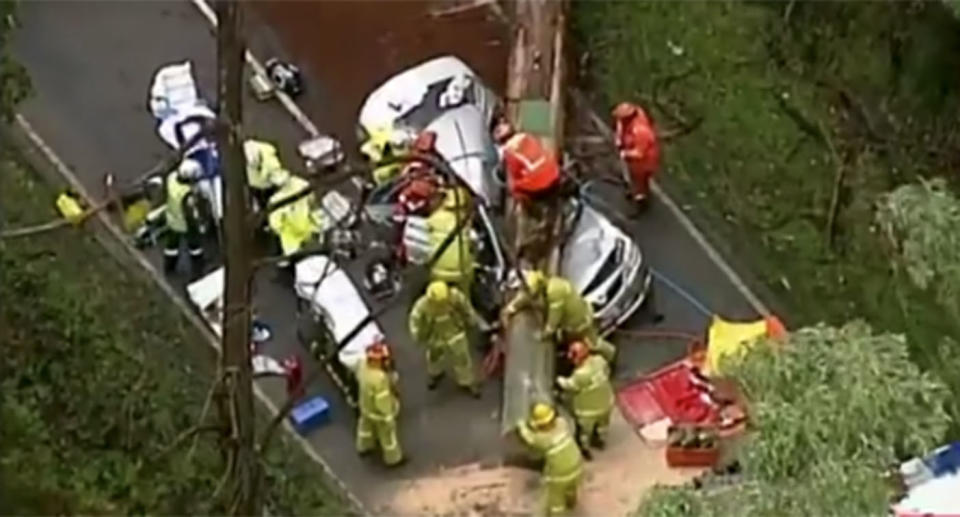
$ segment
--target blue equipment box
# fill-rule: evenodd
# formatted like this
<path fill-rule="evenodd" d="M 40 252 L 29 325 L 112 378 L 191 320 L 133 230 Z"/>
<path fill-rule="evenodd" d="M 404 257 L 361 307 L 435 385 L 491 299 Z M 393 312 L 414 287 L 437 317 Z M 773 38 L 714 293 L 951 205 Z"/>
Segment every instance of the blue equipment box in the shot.
<path fill-rule="evenodd" d="M 304 435 L 314 430 L 330 420 L 330 407 L 328 402 L 321 396 L 315 396 L 294 407 L 290 414 L 290 421 L 299 434 Z"/>

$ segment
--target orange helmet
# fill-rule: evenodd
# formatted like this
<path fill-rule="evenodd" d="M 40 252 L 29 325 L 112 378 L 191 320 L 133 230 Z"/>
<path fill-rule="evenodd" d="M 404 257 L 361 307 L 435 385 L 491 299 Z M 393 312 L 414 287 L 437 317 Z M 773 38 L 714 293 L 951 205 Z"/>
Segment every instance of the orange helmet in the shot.
<path fill-rule="evenodd" d="M 414 142 L 413 147 L 416 152 L 427 153 L 433 150 L 434 148 L 437 136 L 434 131 L 424 131 L 419 133 Z"/>
<path fill-rule="evenodd" d="M 638 107 L 632 103 L 622 102 L 616 106 L 612 112 L 612 114 L 615 119 L 621 120 L 630 118 L 634 116 L 638 113 Z"/>
<path fill-rule="evenodd" d="M 389 347 L 386 342 L 381 339 L 369 345 L 366 349 L 366 358 L 369 360 L 377 360 L 381 361 L 389 358 L 391 356 Z"/>
<path fill-rule="evenodd" d="M 499 144 L 504 144 L 510 137 L 514 135 L 515 131 L 514 127 L 508 121 L 501 121 L 494 127 L 493 134 L 494 140 Z"/>
<path fill-rule="evenodd" d="M 582 341 L 574 341 L 568 346 L 567 355 L 568 360 L 569 360 L 576 365 L 578 365 L 589 356 L 590 351 L 588 346 Z"/>

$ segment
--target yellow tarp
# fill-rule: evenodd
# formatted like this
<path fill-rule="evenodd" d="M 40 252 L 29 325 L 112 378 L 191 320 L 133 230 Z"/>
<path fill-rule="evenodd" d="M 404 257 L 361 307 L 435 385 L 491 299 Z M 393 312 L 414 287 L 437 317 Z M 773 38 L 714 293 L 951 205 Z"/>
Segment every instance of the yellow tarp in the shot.
<path fill-rule="evenodd" d="M 708 332 L 708 339 L 706 357 L 704 367 L 704 374 L 709 376 L 720 372 L 720 359 L 726 356 L 736 357 L 743 354 L 749 346 L 753 345 L 759 338 L 767 336 L 768 332 L 768 321 L 763 319 L 752 322 L 733 322 L 724 320 L 714 315 Z"/>

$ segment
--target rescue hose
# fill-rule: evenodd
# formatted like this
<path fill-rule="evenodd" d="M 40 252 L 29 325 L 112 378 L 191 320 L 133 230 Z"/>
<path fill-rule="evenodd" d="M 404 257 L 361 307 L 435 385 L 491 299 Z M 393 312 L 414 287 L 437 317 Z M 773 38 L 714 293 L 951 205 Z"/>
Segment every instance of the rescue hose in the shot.
<path fill-rule="evenodd" d="M 716 314 L 715 312 L 710 310 L 707 306 L 693 295 L 681 287 L 669 278 L 657 270 L 651 267 L 650 270 L 652 276 L 671 289 L 687 301 L 702 314 L 709 318 Z"/>
<path fill-rule="evenodd" d="M 709 318 L 713 316 L 715 312 L 710 310 L 707 305 L 661 272 L 651 267 L 650 271 L 653 277 L 664 284 L 683 298 L 697 309 L 701 313 Z M 621 224 L 627 226 L 628 219 L 622 215 L 619 211 L 611 209 L 607 206 L 603 206 L 603 212 L 613 216 Z M 593 203 L 594 197 L 581 191 L 583 196 L 588 203 L 596 208 L 597 203 Z M 566 174 L 570 179 L 580 186 L 585 186 L 587 182 L 582 181 L 572 175 Z"/>

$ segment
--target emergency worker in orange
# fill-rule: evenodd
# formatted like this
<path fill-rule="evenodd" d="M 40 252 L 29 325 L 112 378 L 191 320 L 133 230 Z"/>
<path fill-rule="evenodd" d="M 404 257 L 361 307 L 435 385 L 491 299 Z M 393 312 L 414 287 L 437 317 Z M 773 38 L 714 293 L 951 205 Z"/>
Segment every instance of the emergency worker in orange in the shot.
<path fill-rule="evenodd" d="M 645 205 L 649 195 L 650 181 L 659 168 L 660 162 L 660 152 L 658 139 L 654 126 L 643 109 L 634 104 L 624 102 L 617 105 L 612 113 L 615 123 L 615 134 L 616 144 L 621 158 L 625 163 L 630 174 L 629 183 L 633 200 L 640 205 Z"/>
<path fill-rule="evenodd" d="M 517 132 L 510 123 L 504 121 L 497 124 L 493 133 L 494 139 L 500 147 L 511 197 L 516 201 L 519 209 L 518 233 L 521 237 L 521 247 L 532 248 L 536 246 L 535 237 L 543 238 L 549 231 L 543 231 L 542 225 L 549 220 L 547 212 L 556 202 L 561 189 L 561 179 L 559 165 L 553 152 L 544 146 L 540 139 L 528 133 Z"/>

